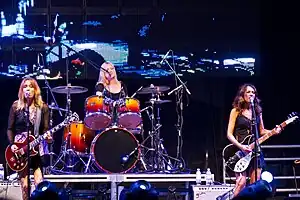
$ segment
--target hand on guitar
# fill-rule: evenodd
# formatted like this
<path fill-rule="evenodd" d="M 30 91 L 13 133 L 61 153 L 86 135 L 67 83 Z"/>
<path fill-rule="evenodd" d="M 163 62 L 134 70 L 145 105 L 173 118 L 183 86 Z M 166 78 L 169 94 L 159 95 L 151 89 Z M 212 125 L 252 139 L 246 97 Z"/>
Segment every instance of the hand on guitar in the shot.
<path fill-rule="evenodd" d="M 276 134 L 280 134 L 282 131 L 283 130 L 280 125 L 275 125 L 277 126 L 273 129 L 275 133 Z"/>
<path fill-rule="evenodd" d="M 14 144 L 12 144 L 11 147 L 12 152 L 15 153 L 18 149 L 18 147 Z"/>
<path fill-rule="evenodd" d="M 46 138 L 45 138 L 47 142 L 48 143 L 52 143 L 53 142 L 53 138 L 51 134 L 49 134 L 51 133 L 47 134 Z"/>
<path fill-rule="evenodd" d="M 247 145 L 241 145 L 240 149 L 245 152 L 248 153 L 252 151 L 252 149 Z"/>

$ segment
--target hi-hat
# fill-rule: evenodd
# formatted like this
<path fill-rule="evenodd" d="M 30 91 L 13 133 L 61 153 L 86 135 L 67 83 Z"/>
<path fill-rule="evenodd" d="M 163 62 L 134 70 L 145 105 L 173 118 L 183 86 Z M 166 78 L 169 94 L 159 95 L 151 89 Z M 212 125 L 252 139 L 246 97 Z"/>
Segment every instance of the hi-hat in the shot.
<path fill-rule="evenodd" d="M 171 88 L 167 86 L 155 86 L 152 84 L 151 83 L 150 87 L 146 87 L 137 92 L 139 94 L 156 94 L 162 92 L 168 91 Z"/>
<path fill-rule="evenodd" d="M 59 86 L 52 89 L 52 91 L 56 93 L 65 94 L 75 94 L 84 93 L 88 91 L 88 89 L 84 87 L 80 86 Z"/>

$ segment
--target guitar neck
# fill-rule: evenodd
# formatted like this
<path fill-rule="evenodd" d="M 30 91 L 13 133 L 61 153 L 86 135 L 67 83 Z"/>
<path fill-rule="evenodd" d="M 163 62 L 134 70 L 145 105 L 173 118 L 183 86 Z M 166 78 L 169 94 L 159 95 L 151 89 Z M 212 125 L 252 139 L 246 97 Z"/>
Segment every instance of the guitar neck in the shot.
<path fill-rule="evenodd" d="M 41 135 L 33 141 L 30 144 L 30 149 L 32 149 L 36 146 L 47 137 L 48 134 L 51 134 L 57 131 L 66 125 L 65 121 L 63 122 L 62 122 L 51 129 L 47 131 L 43 134 Z"/>
<path fill-rule="evenodd" d="M 270 132 L 264 135 L 258 139 L 258 144 L 261 144 L 262 143 L 271 137 L 276 134 L 275 129 L 272 129 Z M 256 142 L 253 142 L 248 146 L 252 149 L 254 149 L 255 143 Z M 282 123 L 279 125 L 283 128 L 287 125 L 286 121 Z"/>

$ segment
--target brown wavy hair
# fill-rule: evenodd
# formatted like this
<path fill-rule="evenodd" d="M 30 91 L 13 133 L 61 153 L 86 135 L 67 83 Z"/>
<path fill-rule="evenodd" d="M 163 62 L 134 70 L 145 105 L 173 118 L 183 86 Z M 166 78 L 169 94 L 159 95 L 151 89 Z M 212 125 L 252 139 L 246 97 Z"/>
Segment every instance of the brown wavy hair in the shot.
<path fill-rule="evenodd" d="M 18 110 L 22 110 L 25 106 L 25 99 L 23 90 L 25 82 L 28 80 L 33 85 L 34 91 L 34 99 L 33 103 L 37 106 L 41 108 L 42 108 L 44 102 L 42 101 L 41 92 L 40 88 L 36 80 L 30 77 L 27 77 L 23 79 L 20 85 L 18 94 L 17 107 Z"/>
<path fill-rule="evenodd" d="M 237 109 L 237 111 L 241 112 L 243 110 L 248 108 L 249 107 L 249 103 L 245 101 L 244 96 L 245 93 L 248 86 L 254 89 L 255 95 L 254 103 L 255 107 L 255 111 L 258 115 L 259 114 L 262 112 L 262 108 L 260 104 L 261 100 L 257 97 L 258 95 L 256 87 L 254 85 L 247 83 L 240 86 L 238 91 L 234 99 L 233 104 L 232 102 L 233 107 Z"/>

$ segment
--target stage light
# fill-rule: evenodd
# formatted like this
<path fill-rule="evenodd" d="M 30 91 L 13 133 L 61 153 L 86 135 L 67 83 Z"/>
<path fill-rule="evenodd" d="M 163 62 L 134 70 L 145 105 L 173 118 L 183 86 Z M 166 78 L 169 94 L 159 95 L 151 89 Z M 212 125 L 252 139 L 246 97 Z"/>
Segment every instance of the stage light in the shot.
<path fill-rule="evenodd" d="M 56 200 L 60 199 L 58 192 L 58 190 L 54 184 L 48 181 L 44 181 L 40 183 L 39 183 L 36 188 L 31 195 L 31 198 L 29 199 L 33 200 L 46 199 Z"/>
<path fill-rule="evenodd" d="M 273 176 L 270 172 L 266 171 L 264 171 L 261 175 L 261 179 L 267 181 L 269 183 L 271 183 L 273 180 Z"/>
<path fill-rule="evenodd" d="M 264 180 L 260 180 L 248 186 L 241 191 L 233 200 L 254 200 L 258 199 L 262 200 L 266 199 L 271 196 L 272 196 L 272 188 L 271 184 Z"/>
<path fill-rule="evenodd" d="M 139 191 L 140 189 L 143 190 L 149 191 L 152 187 L 150 183 L 146 181 L 142 180 L 138 180 L 140 181 L 137 181 L 131 185 L 130 190 L 132 192 Z"/>
<path fill-rule="evenodd" d="M 158 200 L 158 192 L 152 187 L 150 183 L 144 180 L 141 180 L 134 182 L 130 187 L 129 189 L 125 189 L 121 192 L 120 199 L 125 200 L 141 200 L 139 199 L 148 200 Z"/>

